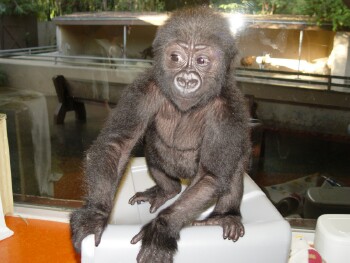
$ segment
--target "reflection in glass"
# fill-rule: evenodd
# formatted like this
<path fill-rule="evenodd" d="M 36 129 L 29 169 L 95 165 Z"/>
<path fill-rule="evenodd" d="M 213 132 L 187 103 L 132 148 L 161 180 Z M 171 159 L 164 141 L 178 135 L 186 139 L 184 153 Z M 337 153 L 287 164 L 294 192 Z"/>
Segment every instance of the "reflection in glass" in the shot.
<path fill-rule="evenodd" d="M 98 134 L 110 111 L 116 104 L 124 88 L 152 64 L 151 44 L 157 28 L 166 18 L 166 14 L 128 14 L 124 16 L 120 13 L 98 13 L 93 15 L 79 14 L 64 16 L 56 18 L 57 32 L 57 46 L 5 51 L 0 52 L 1 70 L 7 74 L 9 82 L 0 89 L 0 112 L 6 113 L 11 154 L 11 165 L 15 201 L 65 206 L 78 206 L 83 195 L 82 176 L 82 162 L 84 153 Z M 332 31 L 332 26 L 326 24 L 321 27 L 309 21 L 308 17 L 291 15 L 254 15 L 263 7 L 251 4 L 245 10 L 252 14 L 226 13 L 237 41 L 236 75 L 239 88 L 250 97 L 250 105 L 252 116 L 259 124 L 253 135 L 254 144 L 251 176 L 266 192 L 284 215 L 303 216 L 303 202 L 308 188 L 324 186 L 326 181 L 333 180 L 343 186 L 350 186 L 350 136 L 349 132 L 350 122 L 350 79 L 350 33 L 345 30 Z M 76 105 L 84 105 L 86 118 L 80 118 Z M 63 84 L 58 88 L 54 85 L 53 78 L 63 76 Z M 142 144 L 135 151 L 135 156 L 142 156 Z M 57 115 L 63 117 L 57 122 Z"/>

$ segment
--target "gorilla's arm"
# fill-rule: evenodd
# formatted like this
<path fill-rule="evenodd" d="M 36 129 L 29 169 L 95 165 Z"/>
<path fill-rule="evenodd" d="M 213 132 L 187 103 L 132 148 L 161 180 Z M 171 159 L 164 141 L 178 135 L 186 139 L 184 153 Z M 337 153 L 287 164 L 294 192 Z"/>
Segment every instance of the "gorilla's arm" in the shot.
<path fill-rule="evenodd" d="M 203 140 L 202 155 L 201 159 L 203 167 L 212 174 L 218 185 L 217 189 L 219 192 L 217 202 L 214 210 L 207 219 L 200 221 L 195 221 L 192 225 L 220 225 L 223 229 L 223 238 L 235 241 L 240 237 L 244 235 L 244 228 L 241 219 L 240 206 L 243 194 L 243 176 L 247 163 L 250 151 L 250 142 L 249 138 L 250 132 L 247 125 L 248 115 L 246 110 L 243 106 L 238 107 L 234 104 L 244 105 L 243 97 L 238 90 L 234 90 L 230 95 L 234 99 L 232 103 L 231 107 L 224 107 L 225 102 L 219 103 L 220 112 L 220 116 L 214 115 L 206 131 L 206 135 Z"/>
<path fill-rule="evenodd" d="M 75 248 L 79 251 L 83 239 L 90 234 L 95 234 L 95 242 L 96 246 L 100 243 L 101 237 L 108 220 L 112 208 L 116 190 L 128 162 L 131 150 L 144 133 L 148 124 L 162 100 L 159 96 L 158 89 L 153 82 L 150 75 L 143 75 L 130 86 L 124 93 L 117 106 L 112 112 L 105 126 L 96 140 L 86 154 L 85 167 L 85 182 L 87 189 L 85 203 L 82 208 L 73 212 L 70 219 L 73 242 Z"/>

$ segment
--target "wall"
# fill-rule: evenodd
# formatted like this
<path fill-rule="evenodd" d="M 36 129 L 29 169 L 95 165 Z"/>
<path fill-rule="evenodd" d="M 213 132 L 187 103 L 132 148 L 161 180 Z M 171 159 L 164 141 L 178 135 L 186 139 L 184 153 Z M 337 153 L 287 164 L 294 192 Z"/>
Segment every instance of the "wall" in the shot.
<path fill-rule="evenodd" d="M 237 36 L 237 45 L 240 52 L 240 56 L 260 56 L 267 53 L 276 58 L 283 58 L 298 59 L 299 39 L 299 30 L 285 29 L 252 29 L 243 29 Z M 123 26 L 103 25 L 99 26 L 83 25 L 71 25 L 69 26 L 59 26 L 60 37 L 58 37 L 59 41 L 58 45 L 65 54 L 76 55 L 96 55 L 100 54 L 98 42 L 97 44 L 95 39 L 108 39 L 111 43 L 114 38 L 118 44 L 123 45 Z M 310 62 L 316 59 L 328 57 L 332 51 L 333 45 L 334 32 L 318 30 L 320 31 L 309 30 L 304 32 L 301 58 Z M 127 51 L 128 57 L 139 57 L 139 52 L 151 45 L 157 30 L 156 26 L 137 26 L 129 26 L 127 38 Z"/>
<path fill-rule="evenodd" d="M 38 46 L 45 46 L 56 45 L 56 27 L 54 23 L 50 21 L 39 21 L 38 24 Z"/>
<path fill-rule="evenodd" d="M 37 35 L 37 17 L 28 15 L 23 16 L 7 15 L 5 16 L 0 16 L 0 49 L 16 49 L 20 48 L 33 47 L 37 46 L 38 42 Z"/>
<path fill-rule="evenodd" d="M 258 104 L 257 111 L 258 118 L 262 120 L 264 124 L 277 127 L 305 131 L 345 136 L 348 135 L 348 126 L 350 123 L 350 93 L 335 92 L 324 90 L 307 89 L 273 85 L 263 84 L 246 83 L 239 83 L 244 93 L 254 95 Z"/>
<path fill-rule="evenodd" d="M 52 77 L 62 74 L 68 78 L 72 78 L 108 81 L 118 83 L 123 83 L 127 84 L 132 82 L 138 74 L 139 74 L 145 70 L 141 68 L 133 68 L 132 70 L 124 69 L 101 68 L 99 69 L 91 67 L 78 67 L 67 64 L 58 64 L 56 65 L 52 62 L 40 62 L 23 60 L 5 59 L 0 59 L 0 67 L 8 76 L 8 86 L 18 89 L 26 89 L 38 91 L 46 95 L 56 95 L 55 89 L 52 81 Z"/>
<path fill-rule="evenodd" d="M 238 47 L 242 56 L 260 56 L 267 52 L 272 57 L 279 58 L 298 59 L 299 51 L 299 37 L 300 31 L 292 29 L 253 29 L 246 29 L 241 31 L 238 36 Z M 302 45 L 302 49 L 301 58 L 311 62 L 316 59 L 324 58 L 329 56 L 333 47 L 334 32 L 320 30 L 316 31 L 312 30 L 306 30 L 304 34 Z"/>
<path fill-rule="evenodd" d="M 123 26 L 116 26 L 112 25 L 106 26 L 91 25 L 87 26 L 72 25 L 70 26 L 60 26 L 58 29 L 58 46 L 63 55 L 77 55 L 108 56 L 109 47 L 123 46 Z M 127 58 L 140 58 L 140 52 L 149 47 L 153 41 L 157 28 L 156 26 L 129 26 L 127 32 Z M 123 57 L 117 50 L 114 55 L 117 57 Z M 107 48 L 104 47 L 106 44 Z"/>
<path fill-rule="evenodd" d="M 263 65 L 264 69 L 289 71 L 296 72 L 298 71 L 306 73 L 327 74 L 334 74 L 331 70 L 332 65 L 329 62 L 329 57 L 333 48 L 334 32 L 323 30 L 304 30 L 302 35 L 300 30 L 290 29 L 260 29 L 253 28 L 246 29 L 239 33 L 237 37 L 239 56 L 238 62 L 241 61 L 240 57 L 246 57 L 253 56 L 257 57 L 251 66 L 257 68 L 261 66 L 255 61 L 262 60 L 263 55 L 268 54 L 269 57 L 264 59 L 266 63 Z M 299 51 L 300 43 L 300 36 L 302 40 L 301 50 Z M 300 61 L 299 58 L 299 52 L 300 52 Z M 243 64 L 241 66 L 247 66 Z"/>
<path fill-rule="evenodd" d="M 337 32 L 334 38 L 334 48 L 330 56 L 330 64 L 332 71 L 333 75 L 348 76 L 350 76 L 350 32 Z M 344 80 L 335 80 L 335 82 L 342 83 L 344 83 Z"/>

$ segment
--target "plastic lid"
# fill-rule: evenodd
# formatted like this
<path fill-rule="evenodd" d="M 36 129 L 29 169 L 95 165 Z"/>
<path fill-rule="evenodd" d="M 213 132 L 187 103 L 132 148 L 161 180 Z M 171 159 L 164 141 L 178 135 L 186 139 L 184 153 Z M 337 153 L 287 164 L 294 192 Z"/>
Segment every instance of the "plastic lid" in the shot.
<path fill-rule="evenodd" d="M 340 214 L 326 214 L 328 215 L 323 215 L 318 218 L 317 223 L 316 232 L 320 231 L 331 240 L 341 242 L 343 245 L 350 246 L 350 215 Z"/>

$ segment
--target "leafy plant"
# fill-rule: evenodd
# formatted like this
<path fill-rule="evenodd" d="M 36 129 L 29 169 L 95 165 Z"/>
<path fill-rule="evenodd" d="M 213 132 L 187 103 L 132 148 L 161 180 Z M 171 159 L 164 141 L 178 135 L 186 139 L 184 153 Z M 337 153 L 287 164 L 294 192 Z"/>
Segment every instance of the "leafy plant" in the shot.
<path fill-rule="evenodd" d="M 295 0 L 292 5 L 290 0 L 212 0 L 212 5 L 226 12 L 235 12 L 255 14 L 283 14 L 304 15 L 308 15 L 312 20 L 316 21 L 318 25 L 322 25 L 326 23 L 331 23 L 334 31 L 342 29 L 346 27 L 350 27 L 350 9 L 346 7 L 342 0 Z"/>
<path fill-rule="evenodd" d="M 241 0 L 243 1 L 237 1 L 233 3 L 232 2 L 228 3 L 219 4 L 218 7 L 218 9 L 226 12 L 231 12 L 248 13 L 256 13 L 257 9 L 257 6 L 255 2 L 253 1 L 245 0 Z"/>
<path fill-rule="evenodd" d="M 40 11 L 40 7 L 36 1 L 28 0 L 2 0 L 0 3 L 0 15 L 21 15 L 36 14 Z"/>
<path fill-rule="evenodd" d="M 307 1 L 299 1 L 300 5 L 299 6 L 301 12 L 308 15 L 314 19 L 315 19 L 318 24 L 321 25 L 325 23 L 332 23 L 334 31 L 346 27 L 350 27 L 350 9 L 346 7 L 342 0 L 311 0 Z"/>

